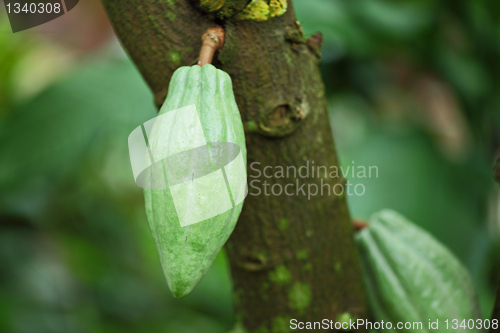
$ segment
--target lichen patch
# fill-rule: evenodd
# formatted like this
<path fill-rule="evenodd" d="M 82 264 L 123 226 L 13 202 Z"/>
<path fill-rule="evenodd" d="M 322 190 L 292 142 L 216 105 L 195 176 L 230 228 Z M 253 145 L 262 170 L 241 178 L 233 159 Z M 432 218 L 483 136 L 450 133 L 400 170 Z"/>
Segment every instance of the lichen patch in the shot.
<path fill-rule="evenodd" d="M 269 277 L 272 282 L 283 285 L 287 284 L 291 282 L 292 276 L 288 269 L 283 265 L 277 267 L 274 271 L 270 272 Z"/>
<path fill-rule="evenodd" d="M 288 304 L 291 309 L 297 310 L 301 312 L 308 307 L 311 302 L 312 298 L 312 293 L 310 288 L 308 284 L 302 283 L 295 283 L 291 288 L 288 295 Z"/>

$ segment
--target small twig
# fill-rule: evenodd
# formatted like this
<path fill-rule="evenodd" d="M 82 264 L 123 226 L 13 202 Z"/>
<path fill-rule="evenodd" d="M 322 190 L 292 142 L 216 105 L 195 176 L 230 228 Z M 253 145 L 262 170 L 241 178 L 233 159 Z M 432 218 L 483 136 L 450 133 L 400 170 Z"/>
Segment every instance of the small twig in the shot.
<path fill-rule="evenodd" d="M 352 224 L 354 228 L 355 231 L 359 231 L 367 227 L 369 225 L 365 222 L 360 220 L 352 220 Z"/>
<path fill-rule="evenodd" d="M 208 29 L 203 35 L 202 40 L 203 43 L 200 52 L 198 65 L 202 67 L 206 64 L 211 64 L 214 54 L 221 49 L 224 43 L 224 29 L 218 25 L 213 28 Z"/>

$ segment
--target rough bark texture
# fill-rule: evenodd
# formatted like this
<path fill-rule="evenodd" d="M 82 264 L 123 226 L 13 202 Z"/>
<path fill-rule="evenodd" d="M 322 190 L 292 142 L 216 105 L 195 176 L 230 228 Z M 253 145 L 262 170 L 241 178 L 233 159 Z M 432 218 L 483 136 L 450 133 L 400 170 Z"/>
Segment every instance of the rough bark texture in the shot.
<path fill-rule="evenodd" d="M 237 226 L 226 247 L 230 261 L 237 318 L 236 331 L 261 332 L 284 332 L 289 330 L 291 317 L 300 321 L 319 321 L 328 319 L 365 317 L 365 299 L 360 267 L 345 197 L 328 194 L 334 184 L 344 185 L 344 179 L 317 176 L 317 169 L 312 176 L 312 166 L 326 166 L 329 171 L 338 164 L 328 118 L 325 93 L 318 66 L 317 50 L 312 43 L 306 43 L 289 1 L 287 14 L 264 22 L 224 20 L 216 22 L 226 29 L 226 42 L 213 64 L 226 71 L 231 76 L 237 101 L 245 127 L 248 153 L 249 193 Z M 160 105 L 165 97 L 170 77 L 175 69 L 182 65 L 196 64 L 202 35 L 207 28 L 214 26 L 214 18 L 199 11 L 187 0 L 175 1 L 103 0 L 120 39 L 155 94 L 156 104 Z M 287 167 L 300 167 L 309 165 L 309 177 L 294 176 L 292 170 L 286 175 Z M 274 184 L 280 184 L 282 189 L 288 184 L 287 190 L 294 195 L 273 195 L 271 191 Z M 277 166 L 283 166 L 284 178 L 276 177 Z M 314 193 L 317 185 L 318 194 L 308 198 L 308 188 Z M 275 185 L 274 193 L 280 192 L 280 186 Z M 268 166 L 272 167 L 265 170 L 270 179 L 261 172 Z M 305 175 L 305 166 L 301 175 Z"/>

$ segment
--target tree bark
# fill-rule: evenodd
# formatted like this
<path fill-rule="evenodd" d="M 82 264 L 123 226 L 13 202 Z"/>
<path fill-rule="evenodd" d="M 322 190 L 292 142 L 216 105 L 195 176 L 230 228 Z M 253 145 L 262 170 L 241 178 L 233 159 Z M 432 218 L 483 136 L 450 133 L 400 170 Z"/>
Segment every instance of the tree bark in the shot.
<path fill-rule="evenodd" d="M 318 66 L 317 40 L 305 41 L 289 0 L 287 12 L 283 16 L 263 22 L 227 20 L 216 22 L 225 28 L 226 42 L 213 63 L 231 76 L 235 95 L 245 128 L 248 157 L 249 193 L 237 226 L 226 246 L 230 262 L 237 319 L 235 331 L 260 332 L 285 332 L 290 330 L 290 320 L 307 321 L 336 320 L 340 318 L 365 318 L 365 298 L 360 266 L 345 198 L 345 194 L 338 196 L 333 194 L 333 186 L 338 194 L 342 188 L 352 191 L 341 177 L 328 177 L 338 164 L 329 122 L 325 92 Z M 171 74 L 180 66 L 196 64 L 202 36 L 206 29 L 215 25 L 214 17 L 203 13 L 187 0 L 174 1 L 104 0 L 104 4 L 121 41 L 154 93 L 156 104 L 160 106 L 166 95 Z M 317 166 L 326 166 L 329 175 L 318 175 Z M 302 173 L 294 176 L 293 169 Z M 288 195 L 283 192 L 287 184 Z M 284 177 L 278 172 L 283 168 Z M 305 177 L 307 165 L 309 174 Z"/>

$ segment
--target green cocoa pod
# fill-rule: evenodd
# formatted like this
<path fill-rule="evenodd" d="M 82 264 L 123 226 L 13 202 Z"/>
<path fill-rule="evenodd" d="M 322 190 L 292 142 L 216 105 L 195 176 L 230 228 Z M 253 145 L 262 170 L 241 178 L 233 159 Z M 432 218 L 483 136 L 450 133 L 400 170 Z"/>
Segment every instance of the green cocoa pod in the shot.
<path fill-rule="evenodd" d="M 196 65 L 191 67 L 180 67 L 172 76 L 167 97 L 148 135 L 150 148 L 147 161 L 154 160 L 145 181 L 149 185 L 144 189 L 147 218 L 168 285 L 175 297 L 180 298 L 189 294 L 199 282 L 232 232 L 242 209 L 246 186 L 246 151 L 243 125 L 235 100 L 229 75 L 211 65 L 200 66 Z M 145 123 L 145 131 L 149 131 Z M 160 186 L 163 181 L 166 186 Z"/>
<path fill-rule="evenodd" d="M 451 324 L 453 319 L 457 319 L 460 325 L 463 319 L 467 323 L 469 319 L 480 319 L 480 315 L 477 295 L 468 272 L 452 253 L 427 232 L 416 226 L 394 211 L 384 210 L 371 217 L 367 227 L 356 234 L 356 240 L 361 256 L 364 276 L 370 308 L 377 322 L 392 322 L 392 331 L 398 331 L 395 325 L 399 322 L 422 322 L 422 328 L 413 327 L 404 331 L 419 332 L 446 332 L 445 319 Z M 439 320 L 439 330 L 428 330 L 429 319 L 433 322 Z M 457 332 L 479 332 L 475 329 L 471 330 L 458 327 Z"/>

